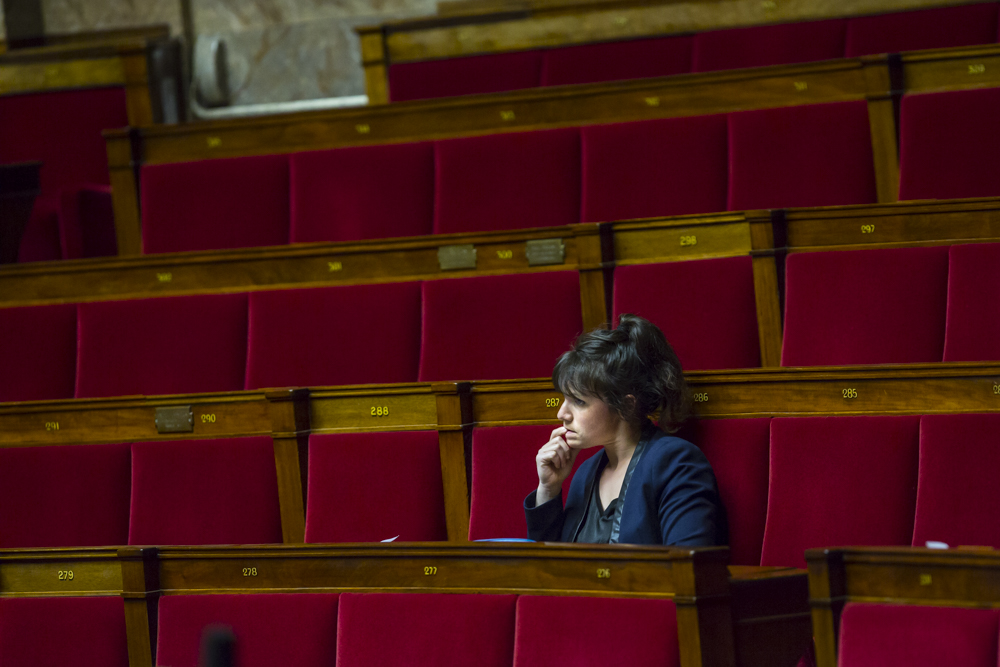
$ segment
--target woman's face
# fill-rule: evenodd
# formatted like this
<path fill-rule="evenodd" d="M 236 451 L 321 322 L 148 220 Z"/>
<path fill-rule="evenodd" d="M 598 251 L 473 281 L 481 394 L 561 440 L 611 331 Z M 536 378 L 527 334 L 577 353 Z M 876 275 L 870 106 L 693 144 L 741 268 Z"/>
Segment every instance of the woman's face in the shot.
<path fill-rule="evenodd" d="M 617 435 L 620 419 L 603 400 L 595 396 L 585 396 L 579 397 L 564 395 L 564 399 L 557 415 L 567 430 L 565 437 L 567 444 L 573 449 L 584 449 L 608 444 L 614 441 Z"/>

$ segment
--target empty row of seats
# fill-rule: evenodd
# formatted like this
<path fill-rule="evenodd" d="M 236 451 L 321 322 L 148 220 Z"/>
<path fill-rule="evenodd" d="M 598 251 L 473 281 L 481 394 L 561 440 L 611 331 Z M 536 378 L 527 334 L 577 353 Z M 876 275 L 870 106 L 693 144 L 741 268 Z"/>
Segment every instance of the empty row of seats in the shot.
<path fill-rule="evenodd" d="M 388 76 L 390 100 L 401 101 L 496 92 L 544 86 L 577 84 L 776 65 L 935 48 L 943 48 L 996 43 L 998 35 L 998 4 L 987 3 L 871 16 L 721 30 L 684 35 L 435 60 L 389 64 Z"/>
<path fill-rule="evenodd" d="M 878 201 L 867 104 L 856 101 L 701 116 L 458 138 L 419 143 L 342 148 L 303 153 L 146 165 L 141 168 L 143 251 L 153 253 L 410 236 L 554 226 L 574 223 L 753 209 L 864 204 Z M 1000 154 L 1000 134 L 989 120 L 1000 110 L 1000 88 L 905 96 L 901 107 L 901 198 L 953 198 L 1000 195 L 994 173 Z M 961 131 L 974 122 L 978 132 Z"/>

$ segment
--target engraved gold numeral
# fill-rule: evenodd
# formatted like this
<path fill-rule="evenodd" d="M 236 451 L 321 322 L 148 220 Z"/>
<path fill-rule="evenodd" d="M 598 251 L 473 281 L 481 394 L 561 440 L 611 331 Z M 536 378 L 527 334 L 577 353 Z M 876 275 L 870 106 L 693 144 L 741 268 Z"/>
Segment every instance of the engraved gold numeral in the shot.
<path fill-rule="evenodd" d="M 994 395 L 1000 395 L 1000 383 L 995 383 L 993 386 L 993 391 Z"/>
<path fill-rule="evenodd" d="M 869 234 L 874 233 L 875 229 L 875 224 L 866 224 L 861 226 L 861 234 Z"/>
<path fill-rule="evenodd" d="M 208 414 L 202 414 L 201 419 L 202 423 L 214 423 L 217 421 L 216 416 L 213 412 Z"/>
<path fill-rule="evenodd" d="M 659 97 L 653 96 L 644 98 L 646 105 L 650 107 L 660 107 L 660 101 Z"/>
<path fill-rule="evenodd" d="M 506 121 L 511 121 L 515 120 L 515 112 L 512 110 L 501 110 L 500 113 L 501 120 Z"/>
<path fill-rule="evenodd" d="M 560 405 L 561 399 L 557 398 L 546 398 L 545 403 L 546 407 L 552 408 L 553 407 L 557 407 Z"/>
<path fill-rule="evenodd" d="M 357 124 L 355 127 L 357 134 L 369 134 L 371 129 L 369 124 Z"/>
<path fill-rule="evenodd" d="M 777 9 L 777 3 L 773 0 L 763 0 L 760 4 L 761 9 L 767 11 L 772 11 Z"/>
<path fill-rule="evenodd" d="M 328 270 L 331 272 L 335 272 L 343 270 L 343 266 L 342 262 L 338 261 L 328 261 Z"/>
<path fill-rule="evenodd" d="M 512 250 L 498 250 L 497 255 L 499 259 L 512 259 Z"/>
<path fill-rule="evenodd" d="M 981 74 L 985 73 L 985 69 L 986 69 L 984 64 L 972 64 L 968 66 L 968 73 L 971 75 Z"/>
<path fill-rule="evenodd" d="M 63 581 L 73 580 L 75 576 L 73 570 L 59 570 L 58 573 L 58 580 Z"/>
<path fill-rule="evenodd" d="M 695 403 L 702 402 L 706 402 L 710 399 L 707 392 L 697 392 L 693 394 L 693 399 Z"/>
<path fill-rule="evenodd" d="M 389 406 L 371 406 L 371 416 L 381 417 L 384 416 L 388 416 L 389 412 Z"/>
<path fill-rule="evenodd" d="M 59 422 L 55 421 L 45 422 L 45 429 L 48 431 L 58 431 L 60 427 Z"/>
<path fill-rule="evenodd" d="M 614 18 L 614 24 L 620 27 L 625 26 L 628 22 L 628 17 L 624 16 L 619 16 Z"/>
<path fill-rule="evenodd" d="M 932 576 L 929 574 L 919 574 L 919 584 L 922 586 L 927 586 L 931 585 L 932 581 Z"/>
<path fill-rule="evenodd" d="M 693 246 L 697 244 L 697 239 L 695 235 L 681 235 L 680 238 L 680 246 Z"/>
<path fill-rule="evenodd" d="M 858 393 L 856 388 L 846 388 L 842 390 L 842 395 L 844 399 L 854 399 L 858 397 Z"/>
<path fill-rule="evenodd" d="M 258 574 L 256 567 L 243 567 L 242 572 L 244 577 L 256 577 Z"/>
<path fill-rule="evenodd" d="M 438 570 L 437 566 L 424 566 L 423 571 L 425 576 L 432 576 L 437 574 Z"/>
<path fill-rule="evenodd" d="M 164 283 L 172 281 L 172 273 L 166 272 L 164 273 L 157 273 L 156 275 L 158 282 Z"/>
<path fill-rule="evenodd" d="M 798 81 L 793 83 L 794 87 L 796 91 L 801 92 L 808 90 L 808 83 L 803 81 Z"/>
<path fill-rule="evenodd" d="M 215 137 L 208 137 L 206 141 L 208 148 L 217 148 L 221 146 L 222 142 L 221 137 L 213 136 Z"/>
<path fill-rule="evenodd" d="M 608 579 L 611 577 L 611 573 L 610 569 L 606 568 L 597 568 L 597 579 Z"/>

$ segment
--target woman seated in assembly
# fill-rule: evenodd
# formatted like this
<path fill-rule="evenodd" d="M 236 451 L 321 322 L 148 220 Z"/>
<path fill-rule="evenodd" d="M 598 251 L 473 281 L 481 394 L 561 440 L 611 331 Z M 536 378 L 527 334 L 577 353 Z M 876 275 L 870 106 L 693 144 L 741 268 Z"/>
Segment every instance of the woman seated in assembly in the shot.
<path fill-rule="evenodd" d="M 699 546 L 724 545 L 728 543 L 726 516 L 709 462 L 694 444 L 665 432 L 648 418 L 658 414 L 660 425 L 672 432 L 690 415 L 691 400 L 678 359 L 658 327 L 640 317 L 623 314 L 616 330 L 596 330 L 578 337 L 573 349 L 563 354 L 553 370 L 553 383 L 565 396 L 557 416 L 563 423 L 535 456 L 539 485 L 524 501 L 529 539 L 544 541 Z M 581 449 L 603 446 L 603 451 L 582 463 L 572 480 L 564 508 L 560 489 Z"/>

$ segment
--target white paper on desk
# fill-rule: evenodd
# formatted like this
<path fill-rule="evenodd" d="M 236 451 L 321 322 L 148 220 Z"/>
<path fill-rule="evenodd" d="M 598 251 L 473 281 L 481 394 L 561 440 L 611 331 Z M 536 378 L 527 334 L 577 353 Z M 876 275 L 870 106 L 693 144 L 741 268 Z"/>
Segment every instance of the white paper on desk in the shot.
<path fill-rule="evenodd" d="M 926 541 L 926 548 L 935 549 L 948 549 L 949 545 L 946 543 L 938 541 Z"/>
<path fill-rule="evenodd" d="M 383 540 L 381 540 L 381 542 L 385 543 L 394 542 L 397 538 L 398 540 L 399 535 L 397 535 L 397 536 Z"/>

